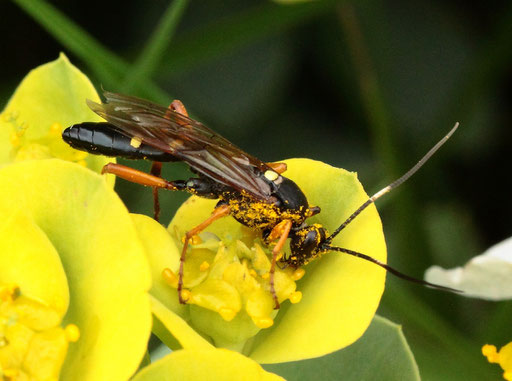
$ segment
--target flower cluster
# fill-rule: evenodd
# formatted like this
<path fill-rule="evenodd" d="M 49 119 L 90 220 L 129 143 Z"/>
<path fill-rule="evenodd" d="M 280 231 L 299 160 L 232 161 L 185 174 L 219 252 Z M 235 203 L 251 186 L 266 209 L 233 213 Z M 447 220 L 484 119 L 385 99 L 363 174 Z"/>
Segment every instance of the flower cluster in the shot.
<path fill-rule="evenodd" d="M 264 371 L 258 363 L 277 363 L 317 357 L 350 345 L 362 335 L 372 320 L 384 288 L 385 271 L 372 264 L 342 255 L 328 255 L 304 269 L 276 269 L 275 286 L 282 308 L 276 312 L 269 287 L 270 252 L 257 234 L 229 217 L 215 223 L 192 244 L 185 261 L 185 286 L 190 292 L 187 305 L 180 305 L 175 287 L 183 234 L 205 219 L 213 209 L 215 201 L 191 197 L 179 210 L 167 229 L 146 216 L 130 215 L 112 188 L 113 179 L 98 174 L 109 159 L 72 150 L 60 140 L 62 128 L 76 123 L 99 120 L 86 106 L 84 100 L 99 98 L 89 81 L 62 55 L 58 60 L 35 69 L 24 79 L 0 116 L 0 214 L 4 217 L 0 229 L 0 367 L 2 377 L 12 380 L 33 379 L 74 379 L 78 373 L 82 380 L 127 380 L 139 368 L 147 348 L 153 314 L 153 331 L 173 352 L 137 373 L 133 380 L 155 379 L 170 371 L 177 379 L 222 378 L 235 367 L 249 379 L 280 379 L 275 375 Z M 287 175 L 303 189 L 312 205 L 319 205 L 324 212 L 310 220 L 332 231 L 368 197 L 354 174 L 306 159 L 289 160 Z M 357 250 L 385 262 L 386 251 L 381 222 L 373 205 L 337 238 L 335 244 Z"/>
<path fill-rule="evenodd" d="M 68 324 L 64 329 L 60 326 L 62 317 L 56 310 L 32 298 L 22 295 L 18 285 L 0 285 L 0 374 L 8 379 L 30 379 L 39 380 L 58 379 L 62 365 L 66 356 L 69 342 L 76 342 L 79 338 L 79 328 L 73 324 Z"/>

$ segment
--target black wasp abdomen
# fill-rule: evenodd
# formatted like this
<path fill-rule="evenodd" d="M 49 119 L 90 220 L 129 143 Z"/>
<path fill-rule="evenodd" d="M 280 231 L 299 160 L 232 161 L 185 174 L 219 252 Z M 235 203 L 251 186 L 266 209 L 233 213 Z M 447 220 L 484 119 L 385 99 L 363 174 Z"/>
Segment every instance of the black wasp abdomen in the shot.
<path fill-rule="evenodd" d="M 108 123 L 102 122 L 96 123 L 90 122 L 86 122 L 71 126 L 65 129 L 62 134 L 64 141 L 74 148 L 80 150 L 95 154 L 116 157 L 122 157 L 128 159 L 145 159 L 163 162 L 177 161 L 178 159 L 172 155 L 146 144 L 133 144 L 132 139 L 115 130 L 113 126 Z"/>

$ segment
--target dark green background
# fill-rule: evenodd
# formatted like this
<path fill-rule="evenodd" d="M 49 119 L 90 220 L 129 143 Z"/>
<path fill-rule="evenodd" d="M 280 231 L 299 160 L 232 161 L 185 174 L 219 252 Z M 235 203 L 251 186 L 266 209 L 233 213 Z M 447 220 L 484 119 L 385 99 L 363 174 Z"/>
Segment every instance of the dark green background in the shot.
<path fill-rule="evenodd" d="M 308 157 L 357 172 L 368 193 L 375 192 L 410 167 L 458 120 L 462 126 L 449 143 L 407 184 L 378 202 L 388 243 L 390 264 L 418 278 L 431 263 L 454 268 L 491 245 L 512 235 L 512 209 L 509 186 L 511 141 L 512 3 L 504 1 L 471 5 L 461 1 L 323 1 L 283 7 L 267 1 L 193 1 L 187 6 L 172 40 L 166 45 L 161 59 L 150 62 L 149 78 L 134 76 L 112 60 L 108 69 L 95 49 L 81 50 L 71 41 L 41 25 L 49 18 L 25 13 L 22 1 L 0 1 L 0 105 L 4 104 L 28 70 L 56 58 L 61 50 L 92 79 L 97 88 L 129 92 L 166 104 L 176 97 L 182 100 L 194 116 L 252 154 L 268 162 L 290 157 Z M 512 339 L 512 302 L 484 302 L 424 289 L 390 277 L 379 313 L 402 325 L 425 380 L 494 379 L 499 367 L 488 364 L 480 354 L 480 346 L 488 341 L 501 346 Z M 136 62 L 169 3 L 163 0 L 110 2 L 63 0 L 49 2 L 127 64 Z M 151 191 L 118 180 L 118 190 L 132 211 L 151 213 Z M 164 221 L 168 221 L 185 195 L 162 192 Z M 165 176 L 171 179 L 187 177 L 185 166 L 173 163 L 165 168 Z"/>

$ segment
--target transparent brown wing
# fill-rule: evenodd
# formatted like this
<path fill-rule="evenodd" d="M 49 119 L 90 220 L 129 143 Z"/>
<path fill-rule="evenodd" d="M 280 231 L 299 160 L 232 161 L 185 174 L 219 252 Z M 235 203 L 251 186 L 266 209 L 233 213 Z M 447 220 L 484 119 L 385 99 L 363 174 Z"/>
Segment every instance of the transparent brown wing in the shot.
<path fill-rule="evenodd" d="M 109 92 L 105 92 L 106 103 L 100 104 L 87 100 L 89 107 L 96 113 L 117 128 L 119 132 L 130 138 L 137 138 L 149 145 L 171 154 L 186 163 L 196 171 L 221 183 L 231 187 L 241 192 L 245 191 L 257 199 L 268 200 L 271 194 L 271 185 L 262 175 L 265 171 L 270 169 L 267 165 L 258 159 L 246 153 L 202 124 L 181 114 L 174 112 L 168 108 L 134 97 Z"/>

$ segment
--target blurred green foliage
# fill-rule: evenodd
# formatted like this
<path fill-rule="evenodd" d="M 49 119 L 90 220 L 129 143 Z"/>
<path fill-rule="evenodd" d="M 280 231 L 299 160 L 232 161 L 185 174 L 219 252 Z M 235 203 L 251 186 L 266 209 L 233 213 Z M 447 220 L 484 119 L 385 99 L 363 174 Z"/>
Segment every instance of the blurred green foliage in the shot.
<path fill-rule="evenodd" d="M 462 126 L 453 138 L 411 181 L 378 203 L 388 243 L 390 264 L 418 278 L 431 263 L 451 267 L 462 264 L 488 247 L 512 234 L 512 207 L 505 181 L 509 169 L 511 136 L 510 116 L 512 45 L 512 3 L 505 1 L 472 5 L 457 1 L 396 0 L 384 2 L 320 0 L 292 5 L 278 5 L 269 1 L 145 1 L 128 0 L 123 2 L 15 0 L 0 2 L 2 59 L 0 65 L 0 105 L 5 103 L 19 81 L 31 68 L 54 59 L 63 50 L 97 85 L 113 91 L 126 91 L 164 104 L 176 97 L 183 101 L 193 115 L 252 154 L 269 162 L 290 157 L 307 157 L 358 172 L 369 193 L 390 182 L 407 169 L 458 120 Z M 480 346 L 488 341 L 501 346 L 512 339 L 512 302 L 490 303 L 448 295 L 390 279 L 379 313 L 402 325 L 424 380 L 488 380 L 499 373 L 480 354 Z M 119 180 L 116 188 L 132 211 L 151 214 L 151 191 Z M 169 221 L 176 208 L 187 195 L 161 192 L 165 222 Z M 171 180 L 188 176 L 183 164 L 167 164 L 163 174 Z M 148 163 L 136 164 L 136 168 L 149 168 Z"/>

